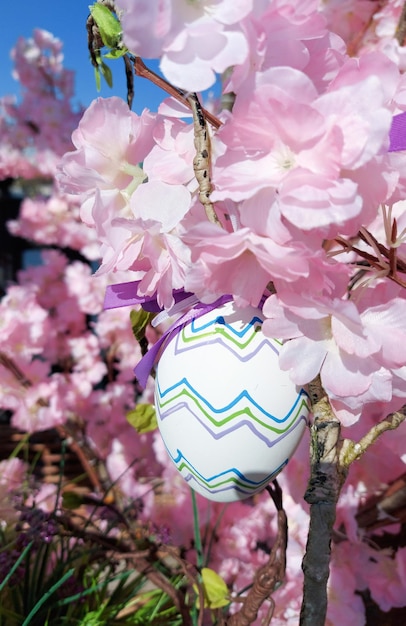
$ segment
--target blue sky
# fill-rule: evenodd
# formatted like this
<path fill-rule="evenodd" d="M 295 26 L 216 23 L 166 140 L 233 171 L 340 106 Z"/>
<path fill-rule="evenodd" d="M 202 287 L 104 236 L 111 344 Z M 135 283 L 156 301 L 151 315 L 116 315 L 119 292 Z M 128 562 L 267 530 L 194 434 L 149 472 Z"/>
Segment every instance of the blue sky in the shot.
<path fill-rule="evenodd" d="M 76 75 L 76 100 L 86 107 L 97 96 L 108 97 L 114 94 L 126 98 L 126 91 L 123 64 L 121 60 L 109 62 L 113 73 L 113 90 L 103 82 L 101 91 L 97 93 L 93 69 L 88 59 L 86 21 L 89 11 L 90 0 L 2 0 L 0 23 L 0 96 L 19 93 L 18 83 L 11 77 L 12 65 L 9 52 L 21 35 L 26 38 L 32 36 L 33 28 L 41 28 L 47 30 L 63 41 L 64 63 L 66 68 L 74 70 Z M 144 79 L 138 78 L 135 85 L 135 96 L 133 110 L 140 113 L 145 106 L 154 111 L 165 96 L 162 91 Z M 157 70 L 157 62 L 145 61 L 153 69 Z"/>

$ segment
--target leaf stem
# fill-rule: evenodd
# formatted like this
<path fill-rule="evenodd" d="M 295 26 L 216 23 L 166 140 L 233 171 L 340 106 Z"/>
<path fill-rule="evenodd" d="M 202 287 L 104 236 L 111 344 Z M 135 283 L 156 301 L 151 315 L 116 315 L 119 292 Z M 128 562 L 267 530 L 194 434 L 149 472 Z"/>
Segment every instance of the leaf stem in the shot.
<path fill-rule="evenodd" d="M 199 572 L 204 565 L 204 558 L 201 537 L 199 520 L 199 516 L 197 504 L 197 500 L 195 491 L 191 488 L 192 507 L 193 511 L 194 537 L 196 553 L 196 562 Z"/>

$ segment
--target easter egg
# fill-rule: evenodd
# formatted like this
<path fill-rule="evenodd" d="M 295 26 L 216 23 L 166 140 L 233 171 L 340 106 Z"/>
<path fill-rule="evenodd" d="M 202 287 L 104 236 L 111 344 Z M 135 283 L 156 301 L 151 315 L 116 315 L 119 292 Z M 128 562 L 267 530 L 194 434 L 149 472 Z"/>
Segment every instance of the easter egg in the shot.
<path fill-rule="evenodd" d="M 245 499 L 262 490 L 285 466 L 298 444 L 306 427 L 309 410 L 308 397 L 304 389 L 296 387 L 287 374 L 279 368 L 278 359 L 281 342 L 267 337 L 262 332 L 263 315 L 260 310 L 252 307 L 239 308 L 231 301 L 185 323 L 168 341 L 161 355 L 156 369 L 155 404 L 159 429 L 168 453 L 179 472 L 192 488 L 210 500 L 227 502 Z"/>

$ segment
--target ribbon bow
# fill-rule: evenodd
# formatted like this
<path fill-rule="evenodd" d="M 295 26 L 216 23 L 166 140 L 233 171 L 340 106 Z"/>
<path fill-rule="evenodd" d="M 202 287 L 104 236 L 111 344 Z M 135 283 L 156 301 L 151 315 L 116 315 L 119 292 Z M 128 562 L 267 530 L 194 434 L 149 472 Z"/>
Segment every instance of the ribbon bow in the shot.
<path fill-rule="evenodd" d="M 175 304 L 165 317 L 184 311 L 185 307 L 193 305 L 193 308 L 187 311 L 167 329 L 159 339 L 142 358 L 134 369 L 135 375 L 141 387 L 145 388 L 149 375 L 164 344 L 180 332 L 186 323 L 197 318 L 232 299 L 232 295 L 223 295 L 212 303 L 208 304 L 200 302 L 194 294 L 179 289 L 174 291 Z M 141 296 L 136 293 L 140 281 L 134 281 L 107 286 L 104 303 L 104 309 L 109 309 L 132 305 L 141 305 L 143 309 L 149 312 L 160 312 L 164 310 L 158 305 L 156 296 Z"/>

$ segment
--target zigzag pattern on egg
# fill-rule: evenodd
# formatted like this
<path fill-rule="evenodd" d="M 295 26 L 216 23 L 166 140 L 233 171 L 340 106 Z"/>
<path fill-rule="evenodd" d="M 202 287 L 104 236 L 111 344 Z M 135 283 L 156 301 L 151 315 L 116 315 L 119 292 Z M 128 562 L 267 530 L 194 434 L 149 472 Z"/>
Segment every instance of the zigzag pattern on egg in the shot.
<path fill-rule="evenodd" d="M 191 386 L 185 378 L 163 392 L 158 386 L 158 390 L 156 403 L 157 417 L 160 421 L 169 420 L 172 414 L 176 419 L 179 411 L 186 411 L 215 439 L 220 439 L 239 429 L 248 428 L 254 436 L 263 441 L 267 447 L 271 448 L 294 430 L 307 422 L 308 406 L 308 399 L 303 390 L 298 395 L 296 401 L 287 414 L 279 418 L 264 411 L 249 395 L 245 390 L 227 406 L 216 409 Z M 271 481 L 287 463 L 288 458 L 275 470 L 258 481 L 251 480 L 235 467 L 229 467 L 221 472 L 211 476 L 203 476 L 178 448 L 174 456 L 167 447 L 168 453 L 180 473 L 191 486 L 199 485 L 209 494 L 218 494 L 232 489 L 246 495 L 255 493 Z M 275 439 L 263 429 L 279 435 Z M 242 399 L 248 402 L 241 405 Z M 248 419 L 241 419 L 245 415 Z"/>
<path fill-rule="evenodd" d="M 243 390 L 237 397 L 225 406 L 216 408 L 193 387 L 185 377 L 178 382 L 164 391 L 160 387 L 158 380 L 157 384 L 156 407 L 159 419 L 163 421 L 173 415 L 181 408 L 191 413 L 214 438 L 218 439 L 239 428 L 246 426 L 270 447 L 276 444 L 280 438 L 269 440 L 268 436 L 261 431 L 260 426 L 284 437 L 291 429 L 296 427 L 304 407 L 308 410 L 308 399 L 303 389 L 298 395 L 292 407 L 283 417 L 279 418 L 268 412 L 251 398 L 247 390 Z M 238 419 L 244 415 L 250 419 Z M 284 423 L 284 427 L 276 426 Z"/>
<path fill-rule="evenodd" d="M 186 481 L 193 487 L 197 485 L 207 491 L 208 496 L 231 490 L 237 491 L 247 496 L 257 493 L 259 489 L 266 486 L 283 468 L 288 463 L 288 458 L 275 470 L 270 474 L 258 481 L 251 480 L 234 467 L 225 470 L 212 476 L 204 476 L 178 451 L 177 457 L 170 455 L 178 470 L 183 476 Z"/>
<path fill-rule="evenodd" d="M 281 372 L 278 363 L 280 341 L 264 336 L 261 329 L 263 320 L 261 311 L 252 307 L 240 309 L 230 302 L 186 323 L 178 333 L 167 343 L 158 364 L 155 391 L 155 404 L 159 428 L 169 455 L 183 478 L 196 490 L 211 499 L 224 502 L 246 498 L 263 489 L 284 467 L 305 430 L 309 408 L 308 396 L 303 389 L 297 389 L 286 372 Z"/>
<path fill-rule="evenodd" d="M 183 327 L 181 333 L 176 337 L 174 353 L 179 354 L 186 351 L 198 348 L 200 344 L 208 345 L 218 344 L 230 351 L 242 362 L 246 362 L 261 350 L 264 345 L 269 345 L 278 355 L 279 353 L 280 342 L 266 338 L 258 342 L 258 330 L 260 330 L 262 325 L 262 320 L 257 316 L 253 316 L 248 323 L 238 330 L 226 322 L 223 316 L 219 316 L 214 319 L 203 323 L 201 318 L 195 319 Z"/>

